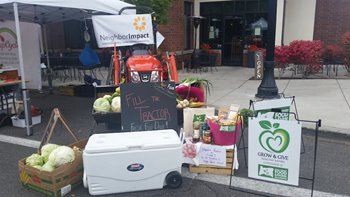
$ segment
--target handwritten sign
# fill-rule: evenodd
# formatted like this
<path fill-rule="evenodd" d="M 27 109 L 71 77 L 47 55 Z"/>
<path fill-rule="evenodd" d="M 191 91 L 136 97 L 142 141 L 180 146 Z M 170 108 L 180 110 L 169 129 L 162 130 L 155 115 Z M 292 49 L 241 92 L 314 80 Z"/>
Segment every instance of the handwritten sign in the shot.
<path fill-rule="evenodd" d="M 159 83 L 139 83 L 135 84 L 131 83 L 121 85 L 121 105 L 122 131 L 142 131 L 166 129 L 171 129 L 178 130 L 176 104 L 175 83 L 171 82 L 161 82 Z"/>
<path fill-rule="evenodd" d="M 226 167 L 226 150 L 225 148 L 221 146 L 209 145 L 203 144 L 200 149 L 199 154 L 199 163 L 202 164 L 218 166 Z"/>
<path fill-rule="evenodd" d="M 255 54 L 255 79 L 262 79 L 263 77 L 263 52 L 261 51 L 256 51 Z"/>

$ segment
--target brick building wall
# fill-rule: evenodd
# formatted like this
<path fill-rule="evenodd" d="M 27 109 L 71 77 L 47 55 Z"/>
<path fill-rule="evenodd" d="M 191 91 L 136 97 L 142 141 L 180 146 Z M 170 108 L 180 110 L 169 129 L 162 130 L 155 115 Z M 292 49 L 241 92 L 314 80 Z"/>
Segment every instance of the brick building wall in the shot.
<path fill-rule="evenodd" d="M 184 49 L 185 41 L 185 33 L 184 22 L 185 18 L 184 13 L 184 1 L 186 0 L 174 0 L 176 1 L 172 1 L 172 4 L 169 10 L 168 17 L 169 17 L 168 24 L 164 25 L 158 25 L 159 32 L 165 37 L 165 39 L 159 48 L 165 51 L 170 51 L 170 52 L 182 50 Z"/>
<path fill-rule="evenodd" d="M 314 36 L 314 40 L 322 40 L 326 44 L 339 44 L 342 34 L 350 30 L 350 0 L 317 0 L 316 9 L 315 19 Z"/>

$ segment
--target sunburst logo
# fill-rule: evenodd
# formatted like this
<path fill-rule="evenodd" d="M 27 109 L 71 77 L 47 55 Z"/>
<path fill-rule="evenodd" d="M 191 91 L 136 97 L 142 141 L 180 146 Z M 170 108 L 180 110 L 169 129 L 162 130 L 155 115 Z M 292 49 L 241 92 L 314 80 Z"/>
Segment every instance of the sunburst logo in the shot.
<path fill-rule="evenodd" d="M 137 30 L 141 32 L 141 31 L 145 30 L 147 22 L 146 24 L 146 19 L 145 17 L 141 17 L 139 16 L 135 18 L 134 21 L 133 25 L 135 28 Z"/>

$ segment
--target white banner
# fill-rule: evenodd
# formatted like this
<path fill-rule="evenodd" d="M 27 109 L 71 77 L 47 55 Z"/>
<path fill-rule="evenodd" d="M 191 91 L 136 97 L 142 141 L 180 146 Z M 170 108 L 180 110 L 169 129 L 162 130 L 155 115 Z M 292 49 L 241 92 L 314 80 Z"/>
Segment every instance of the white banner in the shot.
<path fill-rule="evenodd" d="M 276 120 L 272 119 L 254 118 L 249 118 L 248 141 L 248 147 L 249 145 L 248 154 L 248 176 L 252 178 L 260 179 L 280 183 L 298 186 L 299 180 L 300 155 L 301 133 L 301 124 L 296 121 Z"/>
<path fill-rule="evenodd" d="M 28 81 L 26 85 L 27 89 L 41 89 L 42 87 L 41 73 L 40 60 L 40 55 L 39 38 L 40 26 L 34 23 L 30 23 L 20 22 L 22 44 L 23 58 L 24 64 L 25 80 Z M 16 31 L 15 25 L 14 21 L 5 21 L 0 23 L 0 63 L 4 65 L 4 68 L 13 68 L 18 69 L 18 74 L 20 75 L 19 61 L 18 52 L 18 47 Z"/>
<path fill-rule="evenodd" d="M 253 106 L 253 108 L 257 117 L 266 118 L 276 119 L 285 120 L 289 120 L 289 114 L 293 100 L 293 98 L 282 98 L 278 99 L 273 99 L 257 101 L 254 101 Z M 271 113 L 272 109 L 280 111 L 281 112 L 272 112 Z"/>
<path fill-rule="evenodd" d="M 99 48 L 113 47 L 115 41 L 117 47 L 122 46 L 129 46 L 140 43 L 147 44 L 154 44 L 153 28 L 152 23 L 151 15 L 147 14 L 142 14 L 138 15 L 113 15 L 93 16 L 92 19 L 95 35 Z"/>

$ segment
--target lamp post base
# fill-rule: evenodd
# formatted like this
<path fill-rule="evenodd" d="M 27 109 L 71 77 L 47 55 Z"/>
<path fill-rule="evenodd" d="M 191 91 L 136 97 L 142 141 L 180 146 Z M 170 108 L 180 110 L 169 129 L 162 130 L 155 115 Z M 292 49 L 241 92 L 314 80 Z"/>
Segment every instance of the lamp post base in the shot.
<path fill-rule="evenodd" d="M 264 71 L 264 75 L 261 83 L 258 89 L 258 91 L 256 95 L 254 95 L 258 98 L 265 98 L 267 99 L 280 98 L 280 96 L 278 92 L 278 88 L 277 88 L 274 76 L 274 66 L 275 62 L 273 61 L 265 61 L 264 66 L 265 67 Z"/>

